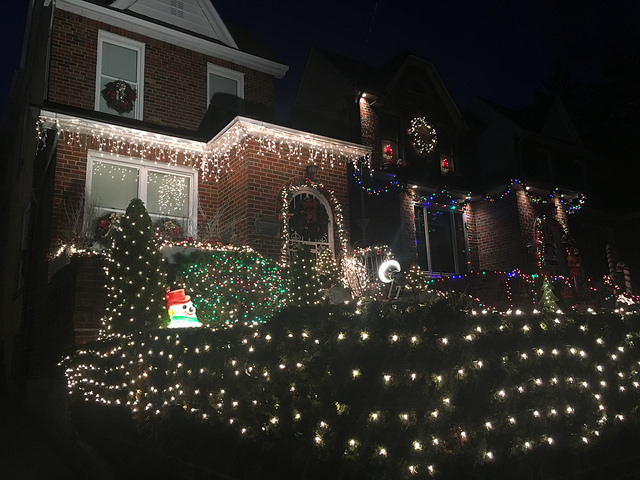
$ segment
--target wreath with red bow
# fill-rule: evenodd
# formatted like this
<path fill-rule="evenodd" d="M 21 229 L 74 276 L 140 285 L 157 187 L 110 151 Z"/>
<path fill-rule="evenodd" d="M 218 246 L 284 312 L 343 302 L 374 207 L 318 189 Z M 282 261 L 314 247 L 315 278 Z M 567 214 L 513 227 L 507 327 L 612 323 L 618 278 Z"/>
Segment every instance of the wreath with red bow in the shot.
<path fill-rule="evenodd" d="M 126 82 L 122 80 L 118 80 L 107 83 L 101 93 L 106 102 L 108 107 L 115 110 L 120 114 L 132 112 L 137 96 L 136 91 Z"/>
<path fill-rule="evenodd" d="M 306 198 L 304 199 L 299 199 L 291 204 L 289 210 L 289 221 L 290 229 L 299 234 L 304 238 L 310 240 L 319 240 L 327 231 L 327 227 L 329 219 L 326 209 L 316 198 Z"/>

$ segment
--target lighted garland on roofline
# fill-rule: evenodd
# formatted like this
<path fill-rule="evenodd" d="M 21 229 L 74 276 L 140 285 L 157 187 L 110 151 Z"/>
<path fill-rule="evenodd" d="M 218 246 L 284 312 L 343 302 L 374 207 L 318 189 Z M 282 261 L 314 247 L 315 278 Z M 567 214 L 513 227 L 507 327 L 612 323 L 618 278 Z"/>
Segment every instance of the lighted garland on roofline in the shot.
<path fill-rule="evenodd" d="M 240 438 L 285 448 L 292 461 L 320 458 L 338 471 L 353 471 L 353 478 L 456 478 L 483 463 L 502 462 L 512 458 L 528 462 L 527 453 L 556 448 L 581 452 L 620 425 L 635 419 L 640 402 L 640 365 L 636 346 L 640 336 L 638 315 L 614 314 L 509 314 L 475 313 L 453 320 L 443 311 L 429 307 L 373 304 L 368 307 L 284 311 L 268 323 L 222 330 L 158 331 L 138 335 L 125 343 L 106 343 L 83 348 L 63 361 L 69 392 L 77 398 L 105 405 L 126 405 L 139 420 L 158 418 L 175 406 L 213 426 L 233 429 Z M 336 478 L 326 472 L 309 473 L 312 478 Z"/>
<path fill-rule="evenodd" d="M 396 180 L 388 181 L 383 185 L 378 187 L 365 185 L 366 182 L 363 177 L 361 170 L 355 170 L 352 175 L 355 183 L 361 187 L 367 194 L 372 195 L 378 195 L 385 194 L 390 192 L 399 191 L 403 190 L 405 188 L 400 182 Z M 371 183 L 374 183 L 372 176 L 373 175 L 369 175 Z"/>
<path fill-rule="evenodd" d="M 526 183 L 515 178 L 508 184 L 502 192 L 494 195 L 485 195 L 484 199 L 492 202 L 505 197 L 511 193 L 516 186 L 522 187 L 524 192 L 533 203 L 539 203 L 543 204 L 551 202 L 557 199 L 562 205 L 568 214 L 572 214 L 579 210 L 584 204 L 586 200 L 586 196 L 581 193 L 577 193 L 575 198 L 568 198 L 565 194 L 561 192 L 559 187 L 556 187 L 546 195 L 535 194 Z"/>
<path fill-rule="evenodd" d="M 47 129 L 56 129 L 66 144 L 81 148 L 173 164 L 178 164 L 199 169 L 203 179 L 213 178 L 217 181 L 223 174 L 231 172 L 230 157 L 247 149 L 249 138 L 255 139 L 259 146 L 257 154 L 262 155 L 270 154 L 300 164 L 315 163 L 321 168 L 333 168 L 338 164 L 363 162 L 370 166 L 370 156 L 367 149 L 358 145 L 340 143 L 330 139 L 244 119 L 238 120 L 207 143 L 163 135 L 121 126 L 91 121 L 84 119 L 53 114 L 53 116 L 41 115 L 37 121 L 36 128 L 39 147 L 44 149 Z"/>
<path fill-rule="evenodd" d="M 408 191 L 414 204 L 420 204 L 426 206 L 434 205 L 435 206 L 445 207 L 451 210 L 462 210 L 471 201 L 471 194 L 469 193 L 463 196 L 462 194 L 453 194 L 445 187 L 426 195 L 419 195 L 412 189 Z"/>

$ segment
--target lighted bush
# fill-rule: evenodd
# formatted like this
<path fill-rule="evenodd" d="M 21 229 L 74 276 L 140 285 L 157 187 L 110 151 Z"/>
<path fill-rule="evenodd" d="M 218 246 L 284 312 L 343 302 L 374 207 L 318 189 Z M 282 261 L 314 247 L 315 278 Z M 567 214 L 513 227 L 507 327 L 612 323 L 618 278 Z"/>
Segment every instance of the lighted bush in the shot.
<path fill-rule="evenodd" d="M 178 257 L 179 269 L 176 282 L 183 286 L 196 307 L 198 320 L 205 324 L 218 325 L 240 322 L 261 322 L 270 317 L 284 306 L 285 291 L 279 268 L 275 262 L 248 248 L 225 247 L 218 250 L 194 250 Z"/>
<path fill-rule="evenodd" d="M 618 314 L 498 314 L 451 316 L 431 307 L 406 304 L 372 303 L 363 308 L 351 306 L 330 307 L 322 306 L 285 309 L 266 323 L 216 331 L 197 329 L 186 331 L 159 330 L 141 334 L 112 355 L 81 355 L 67 372 L 72 392 L 100 402 L 127 398 L 128 407 L 159 419 L 174 407 L 221 429 L 234 430 L 240 438 L 266 445 L 304 462 L 321 460 L 329 471 L 310 472 L 305 478 L 345 478 L 410 479 L 418 477 L 467 478 L 475 466 L 522 460 L 535 452 L 570 452 L 576 456 L 622 425 L 636 421 L 640 400 L 640 377 L 636 345 L 640 336 L 639 316 Z M 122 371 L 127 382 L 111 386 L 104 371 Z M 109 362 L 121 361 L 120 370 Z"/>

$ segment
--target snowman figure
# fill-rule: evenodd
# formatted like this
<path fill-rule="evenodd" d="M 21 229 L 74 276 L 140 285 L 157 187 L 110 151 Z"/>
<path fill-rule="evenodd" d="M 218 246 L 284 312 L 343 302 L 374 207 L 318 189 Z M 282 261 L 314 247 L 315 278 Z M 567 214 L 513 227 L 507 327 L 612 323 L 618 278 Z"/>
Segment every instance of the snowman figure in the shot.
<path fill-rule="evenodd" d="M 190 299 L 190 296 L 185 295 L 184 289 L 170 290 L 166 295 L 167 305 L 170 321 L 169 328 L 178 328 L 199 327 L 203 325 L 198 320 L 196 316 L 196 310 Z"/>

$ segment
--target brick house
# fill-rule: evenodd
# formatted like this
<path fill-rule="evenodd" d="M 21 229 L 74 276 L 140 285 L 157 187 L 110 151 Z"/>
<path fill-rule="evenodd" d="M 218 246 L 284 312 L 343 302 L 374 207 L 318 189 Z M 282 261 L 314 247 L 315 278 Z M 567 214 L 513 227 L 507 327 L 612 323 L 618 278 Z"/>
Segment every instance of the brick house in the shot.
<path fill-rule="evenodd" d="M 569 233 L 568 216 L 581 205 L 586 187 L 585 164 L 594 159 L 583 147 L 565 110 L 558 99 L 519 111 L 512 111 L 476 98 L 464 113 L 457 107 L 433 63 L 405 52 L 378 68 L 329 52 L 314 48 L 309 56 L 291 115 L 291 124 L 299 128 L 370 146 L 375 172 L 351 171 L 351 197 L 352 241 L 362 245 L 387 244 L 405 267 L 415 264 L 434 279 L 467 277 L 457 283 L 493 305 L 508 306 L 511 301 L 505 290 L 505 280 L 513 270 L 528 275 L 540 273 L 568 276 L 567 251 L 573 241 Z M 482 282 L 471 274 L 482 272 Z"/>
<path fill-rule="evenodd" d="M 90 242 L 99 220 L 124 211 L 131 198 L 141 197 L 156 225 L 169 221 L 180 226 L 183 235 L 201 240 L 231 240 L 239 244 L 245 243 L 266 256 L 277 257 L 284 253 L 281 216 L 283 192 L 289 184 L 297 187 L 286 201 L 316 200 L 327 211 L 329 220 L 321 240 L 296 237 L 295 241 L 344 251 L 350 216 L 339 209 L 348 202 L 347 164 L 367 158 L 369 149 L 362 145 L 274 125 L 274 84 L 289 68 L 274 59 L 254 40 L 244 34 L 232 35 L 209 1 L 56 0 L 32 3 L 22 63 L 6 113 L 3 138 L 4 204 L 8 206 L 7 236 L 3 240 L 2 299 L 13 313 L 2 322 L 2 378 L 8 382 L 55 363 L 62 346 L 94 338 L 103 307 L 100 258 L 89 256 L 68 258 L 59 246 Z"/>

